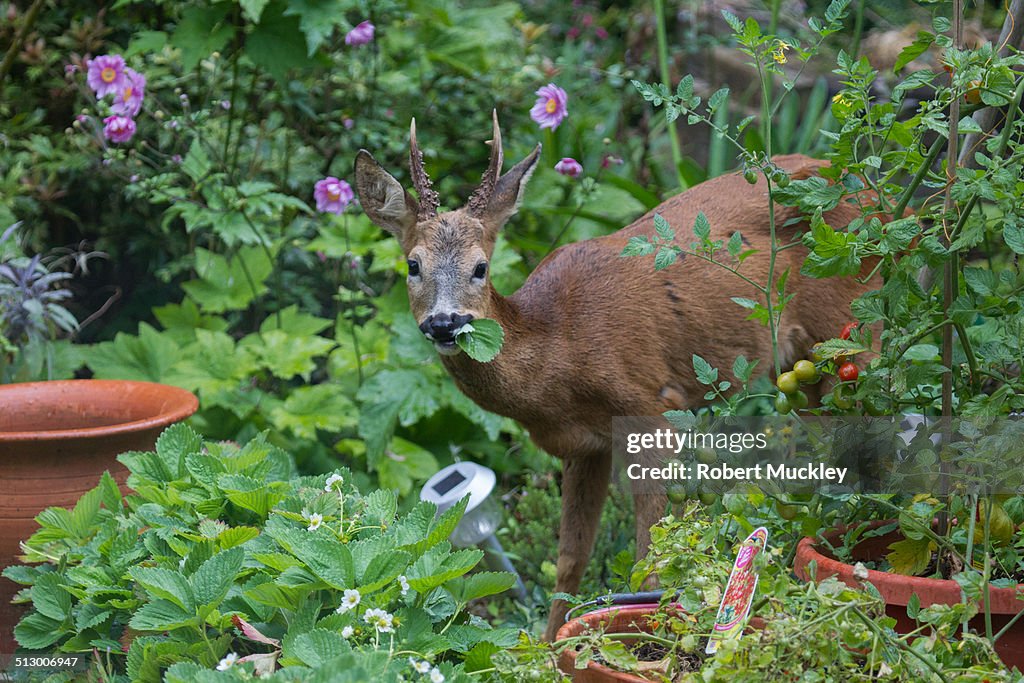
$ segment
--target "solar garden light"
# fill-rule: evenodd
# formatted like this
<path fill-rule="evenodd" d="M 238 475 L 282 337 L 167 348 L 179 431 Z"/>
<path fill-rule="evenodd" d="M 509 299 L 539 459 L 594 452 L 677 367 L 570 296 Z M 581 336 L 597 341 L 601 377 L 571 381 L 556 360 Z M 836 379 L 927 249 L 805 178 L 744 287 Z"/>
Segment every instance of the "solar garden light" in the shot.
<path fill-rule="evenodd" d="M 527 603 L 529 599 L 524 583 L 510 561 L 495 534 L 500 525 L 502 514 L 501 506 L 491 495 L 495 487 L 496 475 L 491 469 L 471 462 L 458 462 L 440 470 L 428 480 L 421 490 L 420 499 L 435 504 L 438 516 L 467 496 L 469 500 L 463 517 L 449 538 L 454 546 L 462 548 L 479 546 L 485 551 L 485 562 L 493 570 L 509 572 L 516 577 L 516 586 L 512 589 L 520 602 Z"/>

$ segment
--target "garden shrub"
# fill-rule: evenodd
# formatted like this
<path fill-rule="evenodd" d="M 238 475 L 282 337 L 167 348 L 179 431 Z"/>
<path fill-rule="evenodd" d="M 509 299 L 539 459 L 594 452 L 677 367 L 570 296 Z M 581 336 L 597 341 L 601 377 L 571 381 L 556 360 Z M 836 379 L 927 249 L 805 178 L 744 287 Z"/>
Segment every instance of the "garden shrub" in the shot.
<path fill-rule="evenodd" d="M 401 251 L 359 212 L 345 180 L 357 149 L 366 147 L 403 169 L 409 119 L 419 116 L 424 146 L 442 195 L 454 202 L 469 192 L 486 162 L 490 110 L 501 110 L 511 153 L 542 139 L 552 158 L 541 193 L 531 197 L 519 227 L 499 242 L 491 269 L 501 291 L 512 291 L 556 237 L 575 239 L 607 232 L 658 201 L 652 193 L 626 178 L 626 147 L 596 138 L 578 142 L 571 129 L 613 129 L 622 106 L 615 97 L 595 97 L 596 109 L 579 106 L 560 131 L 540 131 L 527 117 L 533 91 L 552 77 L 541 54 L 517 4 L 380 2 L 365 17 L 362 3 L 346 2 L 327 14 L 298 3 L 277 1 L 246 6 L 217 3 L 130 5 L 99 14 L 73 4 L 37 21 L 36 29 L 67 51 L 45 50 L 38 66 L 19 73 L 5 91 L 37 115 L 14 117 L 3 130 L 14 143 L 0 160 L 13 173 L 38 168 L 46 180 L 2 188 L 17 216 L 33 218 L 30 242 L 60 240 L 65 220 L 81 226 L 112 255 L 92 284 L 114 281 L 118 298 L 103 323 L 84 332 L 81 371 L 99 377 L 174 383 L 198 394 L 201 409 L 191 423 L 209 438 L 247 440 L 261 432 L 294 455 L 304 472 L 328 471 L 341 459 L 370 483 L 408 494 L 458 448 L 505 473 L 545 461 L 532 455 L 524 464 L 501 457 L 527 440 L 517 426 L 482 410 L 457 391 L 419 336 L 405 304 Z M 597 79 L 608 92 L 625 81 L 617 46 L 598 25 L 579 44 L 601 50 L 577 54 L 564 82 L 581 93 L 596 80 L 581 64 L 607 59 L 615 68 Z M 101 83 L 101 63 L 136 82 L 128 105 Z M 554 159 L 570 154 L 582 158 L 589 172 L 578 181 L 554 171 Z M 62 187 L 60 221 L 41 197 L 49 186 Z M 73 309 L 91 314 L 105 304 L 90 293 Z M 73 374 L 71 362 L 58 365 L 54 379 Z M 474 435 L 460 443 L 443 437 L 449 432 Z M 340 191 L 327 202 L 327 180 Z M 616 10 L 606 21 L 623 22 L 626 15 Z M 578 19 L 583 9 L 572 9 L 563 21 Z"/>
<path fill-rule="evenodd" d="M 494 627 L 465 611 L 469 602 L 505 591 L 515 582 L 512 574 L 472 571 L 484 554 L 478 549 L 453 550 L 447 538 L 461 518 L 466 500 L 437 517 L 434 505 L 422 502 L 400 516 L 395 493 L 383 489 L 359 494 L 345 469 L 327 476 L 297 476 L 292 458 L 260 435 L 243 446 L 203 441 L 190 427 L 175 424 L 161 435 L 153 452 L 127 452 L 118 458 L 130 471 L 128 483 L 135 491 L 123 497 L 109 472 L 71 509 L 47 508 L 37 518 L 41 528 L 23 545 L 27 564 L 6 568 L 4 576 L 25 586 L 17 598 L 31 608 L 14 630 L 19 645 L 30 650 L 97 653 L 94 664 L 107 680 L 186 680 L 225 679 L 238 673 L 281 669 L 274 680 L 320 680 L 319 676 L 349 670 L 340 680 L 409 680 L 422 671 L 424 680 L 470 680 L 466 672 L 489 668 L 492 653 L 517 642 L 517 630 Z"/>

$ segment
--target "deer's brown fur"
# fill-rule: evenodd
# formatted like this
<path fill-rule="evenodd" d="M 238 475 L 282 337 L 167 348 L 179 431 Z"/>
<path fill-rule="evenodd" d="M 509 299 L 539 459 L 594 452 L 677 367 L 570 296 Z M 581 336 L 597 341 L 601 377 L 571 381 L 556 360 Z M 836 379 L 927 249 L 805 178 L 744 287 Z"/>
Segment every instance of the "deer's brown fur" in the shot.
<path fill-rule="evenodd" d="M 767 327 L 745 319 L 747 311 L 729 300 L 733 297 L 761 298 L 753 287 L 721 268 L 690 256 L 656 272 L 651 258 L 619 257 L 630 236 L 652 234 L 655 211 L 665 217 L 685 242 L 699 211 L 709 217 L 712 239 L 726 240 L 740 230 L 748 247 L 759 251 L 744 262 L 740 271 L 757 283 L 767 281 L 769 245 L 768 195 L 764 179 L 751 186 L 739 173 L 718 177 L 671 198 L 626 227 L 610 235 L 563 246 L 546 257 L 517 292 L 505 298 L 488 281 L 472 283 L 470 275 L 479 261 L 489 260 L 499 228 L 515 210 L 538 155 L 536 151 L 498 180 L 486 208 L 460 209 L 416 221 L 417 203 L 363 151 L 358 159 L 356 178 L 362 204 L 374 221 L 397 235 L 407 256 L 420 260 L 421 281 L 410 285 L 410 304 L 418 323 L 431 313 L 443 282 L 429 283 L 427 273 L 449 267 L 448 275 L 466 283 L 452 303 L 460 313 L 497 320 L 505 331 L 505 345 L 493 362 L 481 364 L 460 353 L 443 350 L 442 361 L 460 389 L 482 407 L 520 422 L 540 448 L 563 460 L 562 503 L 556 591 L 576 592 L 589 559 L 610 477 L 612 416 L 657 415 L 669 409 L 692 409 L 705 403 L 705 388 L 695 378 L 692 356 L 698 352 L 727 379 L 736 355 L 759 360 L 764 371 L 771 368 L 771 345 Z M 834 337 L 850 317 L 849 302 L 871 287 L 849 279 L 812 280 L 798 274 L 807 251 L 798 247 L 779 252 L 775 273 L 790 269 L 788 291 L 796 294 L 782 318 L 778 336 L 782 361 L 788 365 L 801 357 L 815 341 Z M 665 501 L 654 495 L 637 496 L 637 551 L 643 553 L 649 543 L 649 529 L 664 511 Z M 794 178 L 811 176 L 825 163 L 800 155 L 775 157 L 774 162 Z M 829 225 L 840 228 L 859 215 L 857 207 L 842 204 L 824 216 Z M 797 214 L 792 208 L 776 206 L 776 225 L 783 240 L 798 229 L 784 224 Z M 555 602 L 545 636 L 551 639 L 565 615 L 565 603 Z"/>

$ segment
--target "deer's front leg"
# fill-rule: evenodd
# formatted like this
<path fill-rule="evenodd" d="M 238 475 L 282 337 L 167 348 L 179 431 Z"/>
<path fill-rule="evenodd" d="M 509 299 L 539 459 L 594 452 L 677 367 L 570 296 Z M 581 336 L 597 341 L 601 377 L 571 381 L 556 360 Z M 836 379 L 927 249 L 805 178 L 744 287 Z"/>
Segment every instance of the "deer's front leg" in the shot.
<path fill-rule="evenodd" d="M 562 496 L 562 513 L 560 525 L 556 583 L 555 592 L 576 593 L 591 556 L 604 502 L 607 496 L 611 467 L 611 449 L 583 454 L 563 460 Z M 545 640 L 554 640 L 557 631 L 563 624 L 568 605 L 564 600 L 554 600 L 544 636 Z"/>
<path fill-rule="evenodd" d="M 659 489 L 656 491 L 643 488 L 638 482 L 634 482 L 634 494 L 633 498 L 636 517 L 636 559 L 639 560 L 645 557 L 649 550 L 651 538 L 650 530 L 665 514 L 668 501 L 667 495 Z M 657 574 L 651 574 L 645 579 L 643 586 L 645 590 L 655 590 L 659 585 L 659 580 Z"/>

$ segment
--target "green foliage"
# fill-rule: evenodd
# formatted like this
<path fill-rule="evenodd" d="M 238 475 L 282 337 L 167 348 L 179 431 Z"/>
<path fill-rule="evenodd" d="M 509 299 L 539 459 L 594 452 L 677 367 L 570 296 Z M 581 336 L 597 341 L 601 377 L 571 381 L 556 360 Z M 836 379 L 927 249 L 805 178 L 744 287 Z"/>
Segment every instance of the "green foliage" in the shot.
<path fill-rule="evenodd" d="M 495 572 L 471 573 L 483 554 L 475 550 L 452 550 L 447 538 L 461 517 L 466 501 L 435 518 L 435 506 L 425 502 L 398 516 L 396 495 L 384 489 L 360 495 L 346 470 L 331 476 L 297 477 L 291 457 L 259 436 L 241 447 L 204 441 L 186 425 L 176 425 L 163 432 L 153 452 L 124 453 L 120 459 L 131 471 L 128 482 L 135 492 L 123 498 L 109 474 L 71 510 L 48 508 L 37 517 L 40 528 L 24 545 L 29 564 L 9 567 L 3 575 L 25 587 L 19 599 L 30 607 L 14 633 L 24 649 L 75 652 L 109 649 L 116 680 L 200 680 L 204 677 L 237 678 L 242 672 L 275 671 L 279 680 L 316 680 L 345 661 L 355 671 L 373 671 L 391 681 L 410 672 L 409 656 L 438 667 L 451 680 L 467 680 L 464 670 L 490 668 L 490 655 L 518 640 L 516 631 L 492 627 L 465 612 L 468 602 L 499 594 L 511 587 L 513 576 Z M 224 674 L 211 671 L 231 653 L 242 657 Z"/>
<path fill-rule="evenodd" d="M 480 319 L 464 325 L 456 336 L 456 340 L 460 348 L 476 361 L 486 363 L 494 359 L 500 351 L 504 340 L 504 332 L 498 322 L 487 319 Z"/>
<path fill-rule="evenodd" d="M 552 475 L 535 474 L 514 498 L 504 527 L 499 533 L 500 540 L 511 560 L 523 577 L 528 589 L 540 605 L 548 604 L 555 587 L 556 567 L 553 546 L 552 530 L 558 528 L 561 511 L 560 493 Z M 635 525 L 632 496 L 619 487 L 611 487 L 608 503 L 603 510 L 592 559 L 582 579 L 580 593 L 586 595 L 624 588 L 634 559 Z"/>
<path fill-rule="evenodd" d="M 703 653 L 739 543 L 747 533 L 739 524 L 740 516 L 715 514 L 691 499 L 652 528 L 652 552 L 633 569 L 631 582 L 636 588 L 648 575 L 657 574 L 666 593 L 659 609 L 652 610 L 641 635 L 599 628 L 551 645 L 556 653 L 568 647 L 577 650 L 577 666 L 582 668 L 592 661 L 615 670 L 635 674 L 650 671 L 653 664 L 667 679 L 683 681 L 756 681 L 853 680 L 869 675 L 874 680 L 917 682 L 956 668 L 963 681 L 1011 681 L 1016 679 L 996 658 L 990 644 L 972 634 L 954 638 L 961 621 L 977 611 L 974 606 L 960 605 L 910 609 L 925 633 L 896 634 L 896 620 L 886 614 L 883 601 L 871 587 L 851 588 L 832 578 L 819 583 L 802 584 L 793 579 L 777 541 L 770 540 L 766 551 L 756 558 L 759 576 L 752 616 L 761 620 L 734 640 L 723 641 L 713 658 Z M 513 650 L 495 661 L 501 671 L 541 658 L 535 649 L 525 652 Z M 647 647 L 658 652 L 652 658 Z"/>
<path fill-rule="evenodd" d="M 508 159 L 533 147 L 541 133 L 527 115 L 536 88 L 551 79 L 542 70 L 541 53 L 560 43 L 529 27 L 545 23 L 514 3 L 374 2 L 371 17 L 366 2 L 283 0 L 147 4 L 124 0 L 102 14 L 73 3 L 50 12 L 34 26 L 49 46 L 38 69 L 16 65 L 0 103 L 0 134 L 13 144 L 0 150 L 0 217 L 32 219 L 27 240 L 40 245 L 64 240 L 68 223 L 111 253 L 110 267 L 92 275 L 90 290 L 113 293 L 111 307 L 79 336 L 89 346 L 52 345 L 45 359 L 54 376 L 80 374 L 176 384 L 199 394 L 201 409 L 191 423 L 208 438 L 246 440 L 265 430 L 270 441 L 294 454 L 303 472 L 323 472 L 344 461 L 365 481 L 408 494 L 456 451 L 487 462 L 502 472 L 519 472 L 530 463 L 503 457 L 508 445 L 535 453 L 520 428 L 479 408 L 456 390 L 409 317 L 401 276 L 406 265 L 398 242 L 375 227 L 353 204 L 342 216 L 313 211 L 313 183 L 328 175 L 350 180 L 355 151 L 368 147 L 404 181 L 407 121 L 419 115 L 429 168 L 447 205 L 463 200 L 486 164 L 491 109 L 500 109 Z M 497 244 L 489 269 L 500 291 L 512 291 L 559 238 L 576 239 L 607 233 L 659 202 L 655 183 L 632 181 L 632 169 L 644 163 L 644 142 L 615 143 L 568 135 L 563 128 L 544 148 L 555 157 L 544 162 L 516 224 Z M 111 110 L 86 87 L 83 56 L 117 53 L 147 79 L 145 101 L 132 141 L 114 145 L 102 137 L 103 120 Z M 619 91 L 625 73 L 623 45 L 608 40 L 594 53 L 569 58 L 609 66 L 598 92 L 587 74 L 557 80 L 572 93 L 578 130 L 616 127 L 626 104 L 606 95 Z M 585 163 L 589 176 L 575 183 L 552 170 L 555 158 L 572 155 Z M 366 18 L 377 27 L 371 46 L 346 45 L 345 34 Z M 481 332 L 472 347 L 491 357 L 501 345 Z M 629 17 L 612 9 L 600 23 L 625 26 Z M 567 25 L 579 11 L 551 13 Z M 525 47 L 539 36 L 546 46 L 536 53 Z M 425 106 L 424 87 L 435 97 Z"/>

